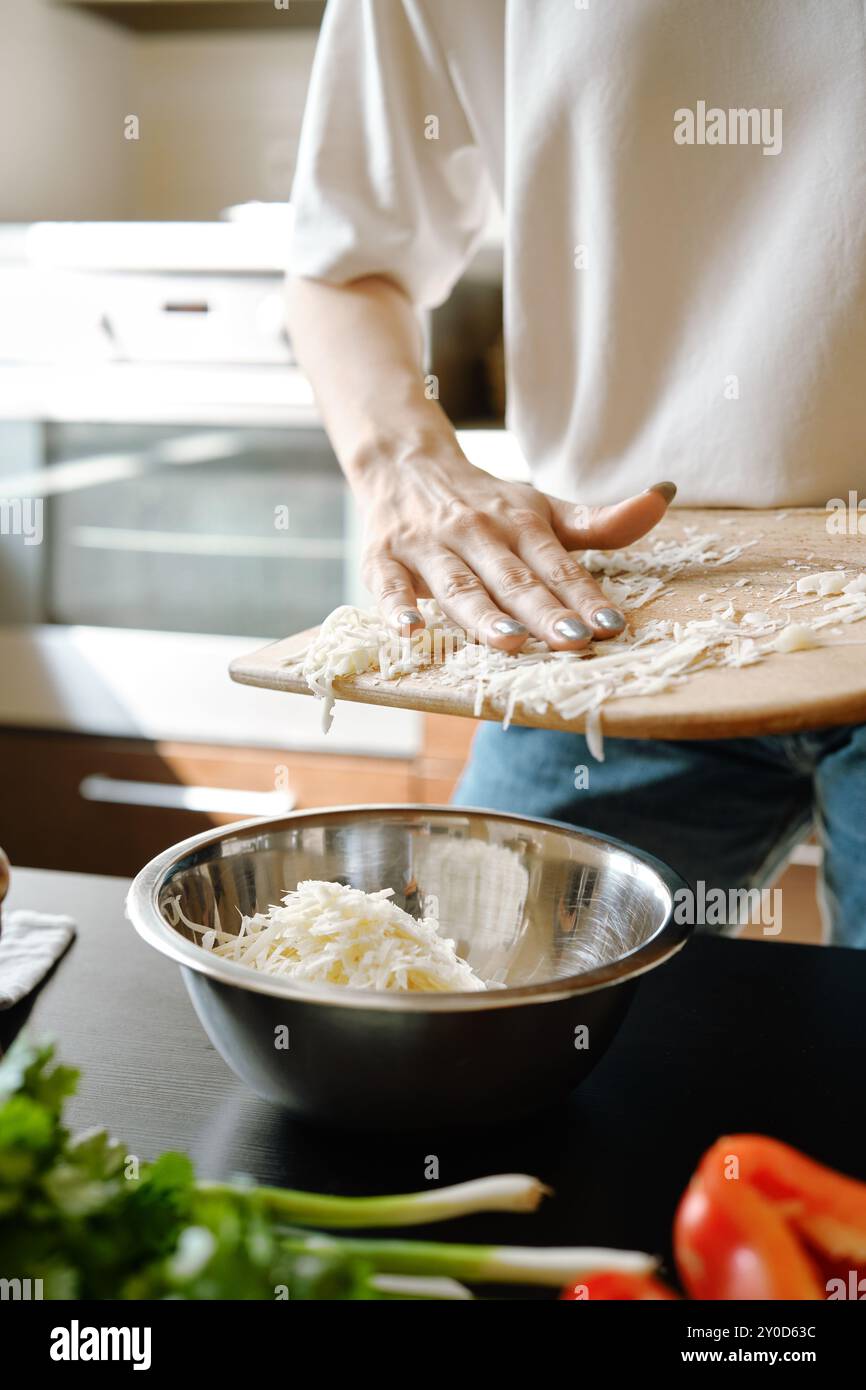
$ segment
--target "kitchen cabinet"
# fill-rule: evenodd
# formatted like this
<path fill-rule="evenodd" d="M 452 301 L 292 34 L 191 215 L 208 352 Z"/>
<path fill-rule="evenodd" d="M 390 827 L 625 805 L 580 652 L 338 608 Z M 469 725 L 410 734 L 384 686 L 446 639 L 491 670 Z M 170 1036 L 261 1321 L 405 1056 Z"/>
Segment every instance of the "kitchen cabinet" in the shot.
<path fill-rule="evenodd" d="M 272 0 L 53 0 L 57 4 L 90 12 L 134 31 L 147 32 L 167 32 L 233 30 L 255 30 L 281 26 L 285 28 L 306 28 L 319 26 L 324 9 L 324 0 L 282 0 L 279 6 Z"/>
<path fill-rule="evenodd" d="M 472 722 L 432 717 L 426 722 L 422 747 L 417 758 L 388 758 L 118 739 L 36 730 L 0 729 L 0 765 L 3 769 L 4 791 L 0 841 L 13 863 L 42 868 L 113 874 L 134 874 L 146 861 L 175 842 L 231 820 L 331 805 L 388 802 L 447 803 L 461 769 L 473 729 Z"/>

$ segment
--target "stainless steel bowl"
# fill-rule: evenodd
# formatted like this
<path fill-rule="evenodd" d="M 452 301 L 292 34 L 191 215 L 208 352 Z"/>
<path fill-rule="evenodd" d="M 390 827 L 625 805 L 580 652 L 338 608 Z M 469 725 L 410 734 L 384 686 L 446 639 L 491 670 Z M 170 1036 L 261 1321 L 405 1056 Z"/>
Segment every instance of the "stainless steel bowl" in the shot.
<path fill-rule="evenodd" d="M 134 879 L 126 910 L 140 936 L 179 964 L 198 1017 L 216 1048 L 235 1073 L 258 1093 L 312 1120 L 345 1126 L 404 1127 L 487 1123 L 521 1115 L 564 1098 L 599 1061 L 625 1014 L 638 976 L 669 959 L 682 945 L 689 931 L 673 919 L 673 895 L 684 882 L 664 864 L 622 844 L 553 822 L 461 808 L 391 805 L 319 810 L 230 826 L 190 838 L 159 855 Z M 342 881 L 367 891 L 391 887 L 397 903 L 418 916 L 435 897 L 442 930 L 484 979 L 501 987 L 476 993 L 379 993 L 335 987 L 300 987 L 214 956 L 198 945 L 184 921 L 227 929 L 309 878 Z"/>

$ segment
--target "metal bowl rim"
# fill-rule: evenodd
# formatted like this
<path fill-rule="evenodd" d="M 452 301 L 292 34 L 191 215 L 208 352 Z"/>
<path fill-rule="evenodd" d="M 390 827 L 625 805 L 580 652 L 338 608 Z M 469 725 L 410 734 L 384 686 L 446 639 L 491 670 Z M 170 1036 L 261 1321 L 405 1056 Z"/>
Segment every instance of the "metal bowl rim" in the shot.
<path fill-rule="evenodd" d="M 426 816 L 436 814 L 480 816 L 521 825 L 555 829 L 582 840 L 614 847 L 651 869 L 670 893 L 672 902 L 677 891 L 687 889 L 686 881 L 663 861 L 616 838 L 552 819 L 524 816 L 477 807 L 407 803 L 364 804 L 294 811 L 278 818 L 254 818 L 207 830 L 173 845 L 152 859 L 134 878 L 126 898 L 125 914 L 140 937 L 162 954 L 178 963 L 223 985 L 300 1003 L 414 1013 L 471 1012 L 553 1002 L 605 988 L 636 978 L 666 961 L 680 950 L 692 932 L 689 924 L 675 922 L 672 911 L 650 939 L 615 960 L 592 970 L 554 980 L 482 992 L 378 992 L 335 986 L 298 986 L 283 978 L 265 975 L 240 964 L 214 957 L 166 923 L 158 906 L 158 895 L 168 874 L 192 854 L 229 836 L 281 828 L 305 819 L 318 824 L 329 819 L 349 815 L 360 819 L 384 814 Z"/>

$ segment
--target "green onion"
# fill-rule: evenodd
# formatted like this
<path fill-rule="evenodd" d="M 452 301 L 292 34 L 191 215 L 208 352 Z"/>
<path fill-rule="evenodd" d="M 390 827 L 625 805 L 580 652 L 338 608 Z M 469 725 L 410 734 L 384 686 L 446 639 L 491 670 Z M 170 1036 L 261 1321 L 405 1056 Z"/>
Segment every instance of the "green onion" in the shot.
<path fill-rule="evenodd" d="M 472 1283 L 509 1283 L 556 1286 L 572 1283 L 600 1271 L 611 1271 L 640 1275 L 652 1273 L 657 1263 L 651 1256 L 642 1252 L 586 1247 L 562 1247 L 558 1248 L 495 1246 L 333 1237 L 297 1231 L 286 1237 L 282 1248 L 294 1255 L 309 1253 L 356 1258 L 364 1262 L 373 1272 L 449 1278 Z"/>
<path fill-rule="evenodd" d="M 433 1299 L 439 1301 L 462 1301 L 471 1300 L 475 1297 L 467 1287 L 455 1280 L 446 1277 L 430 1278 L 401 1275 L 380 1274 L 371 1276 L 369 1283 L 380 1298 L 409 1299 Z"/>
<path fill-rule="evenodd" d="M 346 1229 L 421 1225 L 479 1212 L 533 1212 L 549 1190 L 536 1178 L 520 1174 L 503 1174 L 422 1192 L 376 1197 L 339 1197 L 271 1187 L 255 1188 L 255 1198 L 268 1215 L 294 1225 L 312 1225 Z M 216 1183 L 199 1183 L 199 1190 L 206 1194 L 248 1200 L 251 1189 Z"/>

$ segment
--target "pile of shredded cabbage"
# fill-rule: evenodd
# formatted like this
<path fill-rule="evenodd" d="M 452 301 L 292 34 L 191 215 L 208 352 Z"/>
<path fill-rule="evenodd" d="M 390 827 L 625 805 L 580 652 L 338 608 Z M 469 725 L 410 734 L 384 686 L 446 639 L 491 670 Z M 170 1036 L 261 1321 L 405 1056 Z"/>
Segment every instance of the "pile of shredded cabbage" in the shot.
<path fill-rule="evenodd" d="M 790 652 L 821 645 L 821 630 L 841 631 L 841 625 L 866 620 L 866 574 L 850 575 L 842 564 L 835 571 L 811 573 L 809 563 L 792 561 L 792 579 L 758 611 L 749 607 L 750 578 L 724 583 L 701 595 L 702 615 L 685 622 L 651 618 L 619 636 L 574 652 L 555 652 L 532 638 L 515 654 L 489 648 L 445 619 L 434 600 L 419 601 L 427 626 L 410 637 L 398 638 L 378 613 L 344 605 L 329 615 L 300 659 L 300 670 L 309 688 L 324 702 L 323 727 L 330 728 L 337 680 L 373 671 L 387 683 L 433 667 L 442 685 L 474 690 L 474 713 L 480 717 L 486 702 L 500 711 L 506 728 L 516 710 L 542 716 L 551 710 L 564 719 L 584 718 L 589 752 L 603 759 L 602 708 L 609 700 L 668 692 L 708 667 L 742 667 L 755 664 L 774 652 Z M 728 545 L 718 533 L 702 534 L 686 526 L 684 540 L 659 539 L 644 549 L 584 552 L 583 563 L 597 577 L 606 596 L 629 615 L 670 590 L 670 581 L 696 564 L 709 572 L 722 570 L 758 541 Z M 812 606 L 809 622 L 794 621 L 794 610 Z"/>
<path fill-rule="evenodd" d="M 483 980 L 457 955 L 454 942 L 439 935 L 437 920 L 431 914 L 417 920 L 391 900 L 392 888 L 370 893 L 335 882 L 308 880 L 283 896 L 281 904 L 243 919 L 237 935 L 213 928 L 203 932 L 201 945 L 216 955 L 273 976 L 282 976 L 300 983 L 337 985 L 366 990 L 467 992 L 487 989 Z"/>

